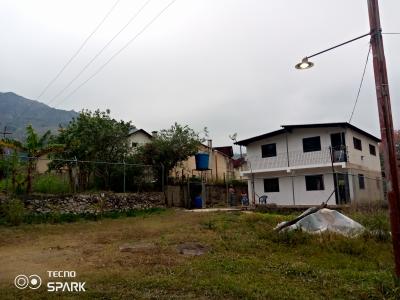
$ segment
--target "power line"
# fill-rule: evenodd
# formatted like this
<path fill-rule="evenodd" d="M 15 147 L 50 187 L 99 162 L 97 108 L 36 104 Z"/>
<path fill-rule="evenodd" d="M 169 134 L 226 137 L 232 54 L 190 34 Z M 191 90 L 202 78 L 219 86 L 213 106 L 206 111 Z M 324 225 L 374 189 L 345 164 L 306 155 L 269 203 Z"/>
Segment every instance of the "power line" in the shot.
<path fill-rule="evenodd" d="M 35 100 L 39 100 L 41 96 L 43 96 L 45 93 L 54 83 L 61 75 L 65 70 L 79 54 L 91 38 L 98 30 L 103 24 L 109 16 L 114 10 L 120 1 L 121 0 L 117 0 L 100 22 L 95 28 L 86 38 L 80 46 L 61 69 L 60 70 L 49 82 L 45 87 L 35 99 Z M 32 102 L 23 112 L 16 116 L 16 119 L 19 119 L 31 108 Z"/>
<path fill-rule="evenodd" d="M 48 84 L 42 91 L 38 96 L 36 99 L 39 99 L 48 89 L 59 77 L 77 56 L 81 51 L 90 39 L 98 30 L 101 26 L 106 20 L 115 8 L 120 1 L 121 0 L 117 0 L 98 25 L 95 28 L 84 41 L 78 49 L 71 57 L 67 62 L 57 74 Z"/>
<path fill-rule="evenodd" d="M 68 89 L 83 73 L 104 51 L 127 27 L 131 24 L 142 11 L 150 2 L 152 0 L 147 0 L 140 8 L 128 21 L 100 50 L 79 72 L 67 85 L 48 102 L 48 104 L 50 104 Z"/>
<path fill-rule="evenodd" d="M 358 90 L 357 94 L 353 107 L 348 123 L 351 123 L 351 121 L 353 117 L 358 101 L 360 94 L 364 79 L 366 71 L 366 69 L 368 62 L 371 50 L 371 45 L 370 43 L 367 56 L 364 67 L 362 75 L 360 84 Z"/>
<path fill-rule="evenodd" d="M 82 83 L 78 86 L 61 101 L 56 105 L 58 105 L 65 101 L 82 87 L 104 69 L 105 66 L 107 65 L 117 56 L 124 50 L 134 41 L 147 29 L 169 8 L 172 4 L 176 2 L 176 0 L 172 0 L 169 4 L 162 9 L 152 20 L 148 23 L 130 40 L 121 48 L 115 53 L 88 78 Z"/>

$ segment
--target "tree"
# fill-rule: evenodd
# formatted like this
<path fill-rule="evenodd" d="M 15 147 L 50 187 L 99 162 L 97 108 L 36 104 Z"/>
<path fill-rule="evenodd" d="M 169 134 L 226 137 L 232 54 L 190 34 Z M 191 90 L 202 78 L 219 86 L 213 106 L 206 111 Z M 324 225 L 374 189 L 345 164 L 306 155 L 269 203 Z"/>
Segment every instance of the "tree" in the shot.
<path fill-rule="evenodd" d="M 164 178 L 167 179 L 169 173 L 178 163 L 186 160 L 191 156 L 197 153 L 200 145 L 205 139 L 200 138 L 199 134 L 186 125 L 183 126 L 176 123 L 170 127 L 172 128 L 162 130 L 154 137 L 151 143 L 146 144 L 138 149 L 137 154 L 145 164 L 151 164 L 159 166 L 162 164 L 164 167 Z"/>
<path fill-rule="evenodd" d="M 32 189 L 32 174 L 36 167 L 36 162 L 41 156 L 59 151 L 63 149 L 63 145 L 49 143 L 51 135 L 51 131 L 48 131 L 41 136 L 36 133 L 31 124 L 26 127 L 26 139 L 24 143 L 14 140 L 2 140 L 0 144 L 1 146 L 9 148 L 26 153 L 28 158 L 27 167 L 26 183 L 27 185 L 26 190 L 29 194 Z M 13 186 L 14 184 L 14 175 L 13 177 Z"/>
<path fill-rule="evenodd" d="M 128 135 L 133 126 L 130 122 L 118 121 L 110 117 L 110 111 L 102 112 L 99 110 L 92 112 L 88 110 L 83 110 L 77 118 L 73 118 L 69 124 L 64 128 L 60 128 L 60 134 L 54 139 L 59 143 L 65 144 L 65 151 L 57 155 L 58 158 L 69 160 L 74 159 L 79 160 L 105 162 L 122 162 L 129 153 L 129 146 L 127 140 Z M 78 168 L 78 179 L 80 188 L 85 189 L 88 185 L 90 176 L 94 173 L 99 178 L 101 178 L 101 187 L 109 189 L 111 177 L 116 167 L 106 163 L 99 164 L 81 163 Z M 72 171 L 77 162 L 71 161 L 61 165 L 68 167 L 71 186 L 73 182 Z"/>

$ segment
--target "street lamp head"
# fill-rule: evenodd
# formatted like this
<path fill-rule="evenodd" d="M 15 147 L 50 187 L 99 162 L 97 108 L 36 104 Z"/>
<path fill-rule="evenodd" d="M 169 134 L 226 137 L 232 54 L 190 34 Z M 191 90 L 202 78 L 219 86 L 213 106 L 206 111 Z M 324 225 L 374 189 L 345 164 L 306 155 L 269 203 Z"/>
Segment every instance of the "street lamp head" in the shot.
<path fill-rule="evenodd" d="M 298 69 L 302 70 L 304 69 L 308 69 L 312 67 L 313 67 L 314 64 L 311 62 L 309 62 L 307 57 L 303 58 L 301 62 L 297 64 L 296 64 L 295 68 Z"/>

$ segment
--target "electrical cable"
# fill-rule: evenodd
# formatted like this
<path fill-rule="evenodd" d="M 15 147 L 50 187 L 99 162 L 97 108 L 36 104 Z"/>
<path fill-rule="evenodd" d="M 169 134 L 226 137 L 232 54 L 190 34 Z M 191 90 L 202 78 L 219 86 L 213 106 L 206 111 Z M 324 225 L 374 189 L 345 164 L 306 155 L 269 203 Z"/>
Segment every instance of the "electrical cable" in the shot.
<path fill-rule="evenodd" d="M 82 83 L 79 85 L 61 101 L 56 104 L 57 105 L 61 104 L 62 103 L 75 93 L 88 82 L 92 79 L 99 73 L 117 56 L 124 50 L 133 42 L 146 30 L 168 9 L 172 4 L 176 2 L 176 0 L 173 0 L 166 6 L 149 22 L 131 39 L 121 48 L 115 53 L 102 65 L 88 78 Z"/>
<path fill-rule="evenodd" d="M 50 104 L 68 89 L 83 73 L 104 51 L 127 27 L 131 24 L 144 9 L 151 1 L 152 0 L 147 0 L 140 8 L 128 21 L 98 52 L 96 54 L 78 73 L 72 80 L 70 80 L 68 84 L 50 100 L 47 104 Z"/>
<path fill-rule="evenodd" d="M 61 75 L 64 71 L 72 62 L 78 55 L 91 38 L 98 30 L 106 20 L 113 11 L 120 1 L 121 0 L 117 0 L 98 25 L 96 27 L 89 35 L 84 41 L 74 54 L 71 57 L 67 62 L 57 74 L 48 84 L 36 98 L 37 99 L 39 99 L 49 88 Z"/>
<path fill-rule="evenodd" d="M 358 90 L 357 94 L 353 107 L 348 123 L 350 124 L 354 115 L 355 110 L 358 102 L 361 90 L 361 89 L 363 85 L 364 80 L 367 66 L 368 63 L 371 50 L 371 45 L 370 43 L 367 56 L 364 67 L 362 75 L 360 84 Z"/>
<path fill-rule="evenodd" d="M 118 4 L 121 0 L 117 0 L 100 22 L 95 28 L 86 38 L 80 46 L 65 64 L 55 76 L 49 82 L 45 87 L 35 99 L 35 100 L 39 100 L 54 83 L 62 74 L 66 69 L 78 55 L 92 37 L 104 23 L 108 18 Z M 18 119 L 22 117 L 26 112 L 30 110 L 32 103 L 29 104 L 27 108 L 20 113 L 14 119 Z"/>

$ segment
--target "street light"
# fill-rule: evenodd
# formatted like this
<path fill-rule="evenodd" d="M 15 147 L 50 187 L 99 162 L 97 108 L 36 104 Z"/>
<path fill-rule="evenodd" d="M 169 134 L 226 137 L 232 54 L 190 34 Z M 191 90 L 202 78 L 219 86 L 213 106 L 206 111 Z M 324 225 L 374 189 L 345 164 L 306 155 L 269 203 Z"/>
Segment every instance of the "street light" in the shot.
<path fill-rule="evenodd" d="M 371 36 L 371 44 L 373 56 L 373 63 L 375 79 L 375 84 L 378 106 L 381 133 L 385 172 L 387 183 L 387 195 L 389 207 L 389 212 L 395 263 L 395 272 L 398 279 L 400 278 L 400 182 L 399 175 L 396 164 L 396 153 L 394 139 L 394 132 L 391 108 L 388 79 L 382 37 L 382 32 L 379 13 L 378 0 L 367 0 L 370 25 L 370 32 L 351 40 L 304 58 L 301 63 L 296 65 L 296 69 L 307 69 L 311 67 L 308 58 L 318 55 L 351 42 L 367 36 Z"/>
<path fill-rule="evenodd" d="M 295 65 L 295 68 L 301 70 L 308 69 L 314 66 L 314 63 L 310 62 L 308 59 L 326 52 L 357 40 L 363 38 L 367 36 L 375 36 L 371 32 L 373 31 L 370 32 L 357 37 L 350 40 L 334 46 L 327 49 L 314 54 L 309 56 L 304 57 L 301 62 Z"/>
<path fill-rule="evenodd" d="M 298 69 L 302 70 L 307 69 L 308 69 L 314 66 L 314 63 L 308 61 L 308 57 L 304 57 L 306 58 L 303 58 L 301 62 L 297 64 L 296 64 L 295 68 Z"/>

